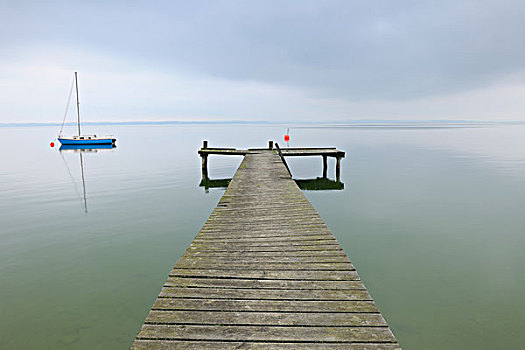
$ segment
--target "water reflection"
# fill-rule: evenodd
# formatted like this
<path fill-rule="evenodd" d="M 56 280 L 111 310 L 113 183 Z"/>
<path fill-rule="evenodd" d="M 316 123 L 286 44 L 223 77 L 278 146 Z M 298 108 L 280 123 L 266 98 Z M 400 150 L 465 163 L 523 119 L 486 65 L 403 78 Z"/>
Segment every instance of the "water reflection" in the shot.
<path fill-rule="evenodd" d="M 67 151 L 78 152 L 83 153 L 81 152 L 88 153 L 86 152 L 94 153 L 98 152 L 100 150 L 113 150 L 117 146 L 113 144 L 108 144 L 106 145 L 61 145 L 59 149 L 60 152 Z"/>
<path fill-rule="evenodd" d="M 314 179 L 294 179 L 294 180 L 301 190 L 344 190 L 344 183 L 326 178 L 327 177 L 318 177 Z"/>
<path fill-rule="evenodd" d="M 325 177 L 319 177 L 311 179 L 293 179 L 301 190 L 344 190 L 344 184 L 340 181 L 335 181 Z M 206 177 L 201 180 L 199 186 L 205 188 L 206 193 L 208 193 L 210 188 L 226 188 L 229 184 L 232 179 L 231 178 L 221 179 L 210 179 Z"/>
<path fill-rule="evenodd" d="M 113 150 L 117 146 L 113 144 L 106 145 L 60 145 L 59 152 L 74 186 L 75 191 L 82 202 L 84 211 L 87 215 L 88 211 L 85 179 L 84 164 L 83 153 L 96 153 L 99 151 L 104 151 Z M 78 153 L 81 172 L 82 190 L 82 195 L 78 190 L 76 185 L 76 181 L 74 177 L 68 164 L 63 155 L 64 152 L 71 153 Z"/>
<path fill-rule="evenodd" d="M 208 193 L 210 188 L 221 188 L 226 189 L 232 179 L 231 178 L 223 179 L 210 179 L 206 177 L 202 178 L 200 183 L 199 186 L 205 188 L 206 193 Z"/>

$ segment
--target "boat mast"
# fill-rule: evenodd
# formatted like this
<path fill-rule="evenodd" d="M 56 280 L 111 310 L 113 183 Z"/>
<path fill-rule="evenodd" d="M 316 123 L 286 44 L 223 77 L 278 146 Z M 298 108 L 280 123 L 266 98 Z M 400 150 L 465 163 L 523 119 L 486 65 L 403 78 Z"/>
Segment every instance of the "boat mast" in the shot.
<path fill-rule="evenodd" d="M 78 133 L 79 137 L 81 135 L 80 122 L 79 102 L 78 87 L 78 83 L 77 72 L 75 72 L 75 81 L 76 89 L 77 107 L 77 119 Z"/>

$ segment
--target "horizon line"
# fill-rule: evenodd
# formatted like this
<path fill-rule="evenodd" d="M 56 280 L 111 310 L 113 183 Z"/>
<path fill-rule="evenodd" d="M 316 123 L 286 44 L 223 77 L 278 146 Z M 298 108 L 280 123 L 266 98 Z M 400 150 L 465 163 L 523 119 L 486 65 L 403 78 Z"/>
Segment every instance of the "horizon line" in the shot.
<path fill-rule="evenodd" d="M 369 125 L 381 126 L 388 125 L 419 125 L 423 124 L 428 125 L 451 124 L 460 125 L 488 125 L 511 124 L 525 124 L 525 121 L 516 120 L 494 121 L 462 120 L 448 120 L 444 119 L 428 120 L 392 120 L 370 119 L 360 119 L 358 120 L 330 121 L 321 122 L 303 121 L 244 121 L 240 120 L 194 121 L 175 121 L 171 120 L 157 121 L 132 121 L 84 122 L 83 125 L 178 125 L 233 125 L 237 124 L 254 125 L 259 125 L 263 124 L 270 125 L 281 125 L 283 124 L 292 125 L 360 125 L 364 126 Z M 53 122 L 0 122 L 0 127 L 24 127 L 47 126 L 61 126 L 61 123 Z M 75 126 L 76 122 L 67 122 L 63 126 Z"/>

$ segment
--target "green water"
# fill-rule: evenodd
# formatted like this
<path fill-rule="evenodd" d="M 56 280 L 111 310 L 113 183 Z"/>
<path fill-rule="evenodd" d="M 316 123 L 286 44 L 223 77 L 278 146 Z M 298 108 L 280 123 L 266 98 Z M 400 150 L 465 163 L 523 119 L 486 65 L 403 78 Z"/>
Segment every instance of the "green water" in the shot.
<path fill-rule="evenodd" d="M 119 137 L 117 149 L 83 153 L 87 214 L 84 207 L 79 152 L 60 152 L 47 146 L 56 132 L 55 127 L 0 128 L 1 165 L 0 172 L 0 349 L 128 349 L 145 318 L 168 273 L 208 217 L 224 190 L 200 188 L 200 160 L 196 153 L 203 139 L 208 139 L 211 146 L 240 147 L 265 146 L 270 139 L 280 140 L 287 126 L 91 126 L 96 133 L 113 132 Z M 336 146 L 348 152 L 342 164 L 343 191 L 305 191 L 345 249 L 404 349 L 469 349 L 520 348 L 525 341 L 522 330 L 525 319 L 525 257 L 525 126 L 486 126 L 453 128 L 413 128 L 291 127 L 291 146 Z M 241 157 L 211 157 L 209 162 L 210 177 L 219 179 L 233 176 Z M 315 158 L 289 160 L 294 177 L 306 179 L 321 176 L 321 159 Z M 333 177 L 333 162 L 329 163 L 329 176 Z"/>

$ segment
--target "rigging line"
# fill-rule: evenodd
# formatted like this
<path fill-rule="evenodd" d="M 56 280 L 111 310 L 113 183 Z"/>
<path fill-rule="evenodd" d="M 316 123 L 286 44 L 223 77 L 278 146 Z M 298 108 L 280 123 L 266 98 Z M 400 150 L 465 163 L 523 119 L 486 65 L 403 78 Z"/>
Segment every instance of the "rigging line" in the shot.
<path fill-rule="evenodd" d="M 59 136 L 61 136 L 67 115 L 71 99 L 74 85 L 74 77 L 71 84 L 71 86 L 70 91 L 64 115 L 61 127 L 59 134 Z"/>

